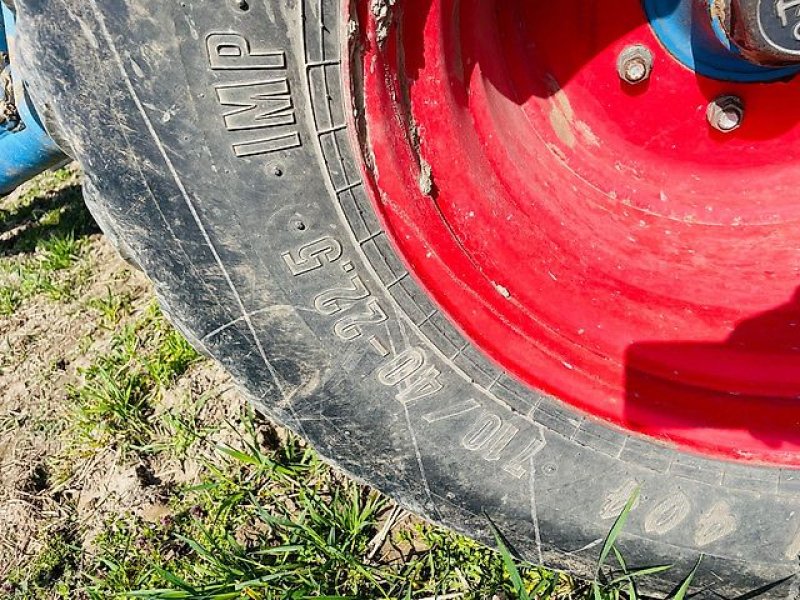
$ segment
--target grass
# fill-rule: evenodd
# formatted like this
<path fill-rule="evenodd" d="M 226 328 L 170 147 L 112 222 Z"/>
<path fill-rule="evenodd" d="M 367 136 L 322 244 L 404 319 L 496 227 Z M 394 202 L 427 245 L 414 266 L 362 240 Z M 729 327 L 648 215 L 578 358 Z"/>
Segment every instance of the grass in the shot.
<path fill-rule="evenodd" d="M 126 293 L 115 293 L 109 284 L 106 289 L 106 295 L 90 299 L 87 305 L 98 313 L 100 317 L 102 326 L 112 331 L 122 317 L 129 313 L 132 305 L 132 299 L 130 295 Z"/>
<path fill-rule="evenodd" d="M 83 383 L 68 389 L 68 395 L 73 404 L 73 414 L 70 420 L 69 437 L 82 452 L 92 452 L 101 447 L 116 446 L 126 454 L 132 451 L 143 451 L 152 438 L 153 430 L 150 420 L 161 393 L 188 369 L 199 357 L 192 347 L 163 319 L 157 305 L 152 301 L 141 317 L 121 328 L 113 337 L 109 351 L 88 368 L 82 370 Z M 104 307 L 117 302 L 102 300 Z M 102 314 L 105 321 L 110 319 L 107 311 Z"/>
<path fill-rule="evenodd" d="M 0 211 L 0 318 L 31 308 L 77 310 L 96 326 L 75 345 L 84 363 L 64 375 L 67 381 L 55 390 L 53 416 L 41 417 L 35 428 L 58 442 L 39 472 L 31 502 L 48 503 L 37 532 L 38 551 L 5 574 L 0 593 L 3 598 L 129 598 L 168 599 L 435 598 L 562 599 L 613 600 L 638 597 L 637 581 L 668 566 L 629 570 L 617 543 L 636 498 L 632 497 L 612 527 L 602 547 L 595 580 L 587 583 L 521 562 L 500 531 L 495 531 L 499 552 L 406 515 L 387 498 L 349 480 L 324 464 L 304 442 L 271 426 L 246 405 L 202 380 L 210 367 L 166 321 L 155 303 L 122 290 L 113 276 L 100 294 L 85 296 L 95 266 L 90 257 L 100 243 L 77 195 L 77 174 L 64 170 L 44 176 Z M 134 493 L 104 492 L 94 509 L 87 511 L 87 490 L 118 472 L 136 474 L 125 480 Z M 23 430 L 38 418 L 34 414 L 18 418 L 16 413 L 2 422 L 2 431 Z M 692 573 L 672 597 L 683 600 L 690 586 Z M 54 366 L 45 376 L 50 377 L 64 367 Z"/>
<path fill-rule="evenodd" d="M 87 276 L 87 264 L 78 269 L 73 268 L 85 258 L 86 235 L 98 230 L 81 200 L 77 174 L 74 169 L 61 169 L 36 179 L 26 191 L 0 209 L 0 311 L 0 315 L 11 315 L 28 299 L 43 294 L 56 301 L 72 298 Z"/>

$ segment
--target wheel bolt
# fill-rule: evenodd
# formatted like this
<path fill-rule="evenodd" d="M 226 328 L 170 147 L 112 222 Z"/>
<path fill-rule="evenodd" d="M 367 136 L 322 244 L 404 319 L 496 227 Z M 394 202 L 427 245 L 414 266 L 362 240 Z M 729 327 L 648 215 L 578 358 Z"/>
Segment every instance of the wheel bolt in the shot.
<path fill-rule="evenodd" d="M 730 95 L 725 95 L 717 98 L 708 105 L 707 112 L 707 118 L 710 125 L 715 129 L 723 133 L 729 133 L 739 128 L 743 122 L 744 116 L 744 106 L 742 101 L 739 97 Z"/>
<path fill-rule="evenodd" d="M 621 79 L 625 82 L 632 85 L 638 84 L 647 80 L 650 76 L 653 64 L 653 56 L 648 47 L 638 44 L 625 47 L 618 57 L 617 64 L 618 73 Z"/>

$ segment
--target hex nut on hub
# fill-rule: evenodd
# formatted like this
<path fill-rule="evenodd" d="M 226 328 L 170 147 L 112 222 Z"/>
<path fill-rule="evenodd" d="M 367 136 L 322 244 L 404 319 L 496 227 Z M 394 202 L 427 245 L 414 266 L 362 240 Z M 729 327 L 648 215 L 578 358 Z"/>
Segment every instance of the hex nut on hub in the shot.
<path fill-rule="evenodd" d="M 653 56 L 650 50 L 646 46 L 639 44 L 626 46 L 619 55 L 617 62 L 617 70 L 620 77 L 624 82 L 633 85 L 639 84 L 649 79 L 653 65 Z"/>
<path fill-rule="evenodd" d="M 717 98 L 709 103 L 707 110 L 707 118 L 710 125 L 715 129 L 723 133 L 729 133 L 739 128 L 744 120 L 744 106 L 742 100 L 737 96 L 729 95 L 725 95 Z"/>

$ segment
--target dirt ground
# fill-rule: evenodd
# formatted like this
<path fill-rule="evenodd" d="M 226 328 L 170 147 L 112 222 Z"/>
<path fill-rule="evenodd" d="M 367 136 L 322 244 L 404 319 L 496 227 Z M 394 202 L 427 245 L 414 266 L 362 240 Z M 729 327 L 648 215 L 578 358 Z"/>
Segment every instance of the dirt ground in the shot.
<path fill-rule="evenodd" d="M 0 580 L 40 554 L 52 534 L 70 527 L 79 532 L 78 543 L 89 548 L 97 533 L 95 525 L 104 523 L 104 516 L 129 512 L 150 520 L 161 519 L 170 512 L 162 499 L 173 484 L 194 481 L 200 470 L 196 456 L 178 464 L 165 454 L 155 461 L 124 460 L 121 445 L 78 449 L 68 435 L 75 408 L 69 394 L 85 383 L 83 372 L 110 349 L 114 332 L 140 318 L 153 301 L 149 283 L 139 271 L 132 269 L 88 222 L 79 255 L 61 277 L 71 284 L 69 292 L 55 301 L 45 292 L 30 296 L 10 314 L 0 316 L 0 532 Z M 185 396 L 206 396 L 210 399 L 195 425 L 202 427 L 234 418 L 243 411 L 243 401 L 234 391 L 226 375 L 210 361 L 202 361 L 191 367 L 161 399 L 159 410 L 167 410 Z M 5 257 L 17 261 L 37 261 L 41 248 L 13 255 L 14 242 L 42 227 L 36 221 L 52 210 L 66 211 L 76 196 L 79 176 L 73 168 L 68 178 L 43 193 L 46 200 L 30 210 L 31 219 L 4 224 L 1 237 Z M 110 324 L 108 314 L 96 305 L 108 299 L 121 305 Z M 27 190 L 23 189 L 5 199 L 3 208 L 15 206 Z M 13 271 L 5 270 L 4 279 L 14 279 Z"/>

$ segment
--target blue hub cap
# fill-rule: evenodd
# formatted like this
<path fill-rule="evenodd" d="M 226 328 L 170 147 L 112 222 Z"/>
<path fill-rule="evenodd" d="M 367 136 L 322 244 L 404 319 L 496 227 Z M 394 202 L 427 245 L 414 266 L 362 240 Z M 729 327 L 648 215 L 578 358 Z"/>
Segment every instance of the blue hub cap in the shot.
<path fill-rule="evenodd" d="M 711 16 L 710 5 L 714 0 L 643 0 L 644 8 L 651 26 L 662 44 L 678 61 L 699 74 L 713 79 L 741 82 L 759 82 L 772 81 L 794 75 L 800 70 L 800 66 L 780 67 L 767 67 L 754 64 L 743 58 L 727 37 L 719 21 Z"/>

